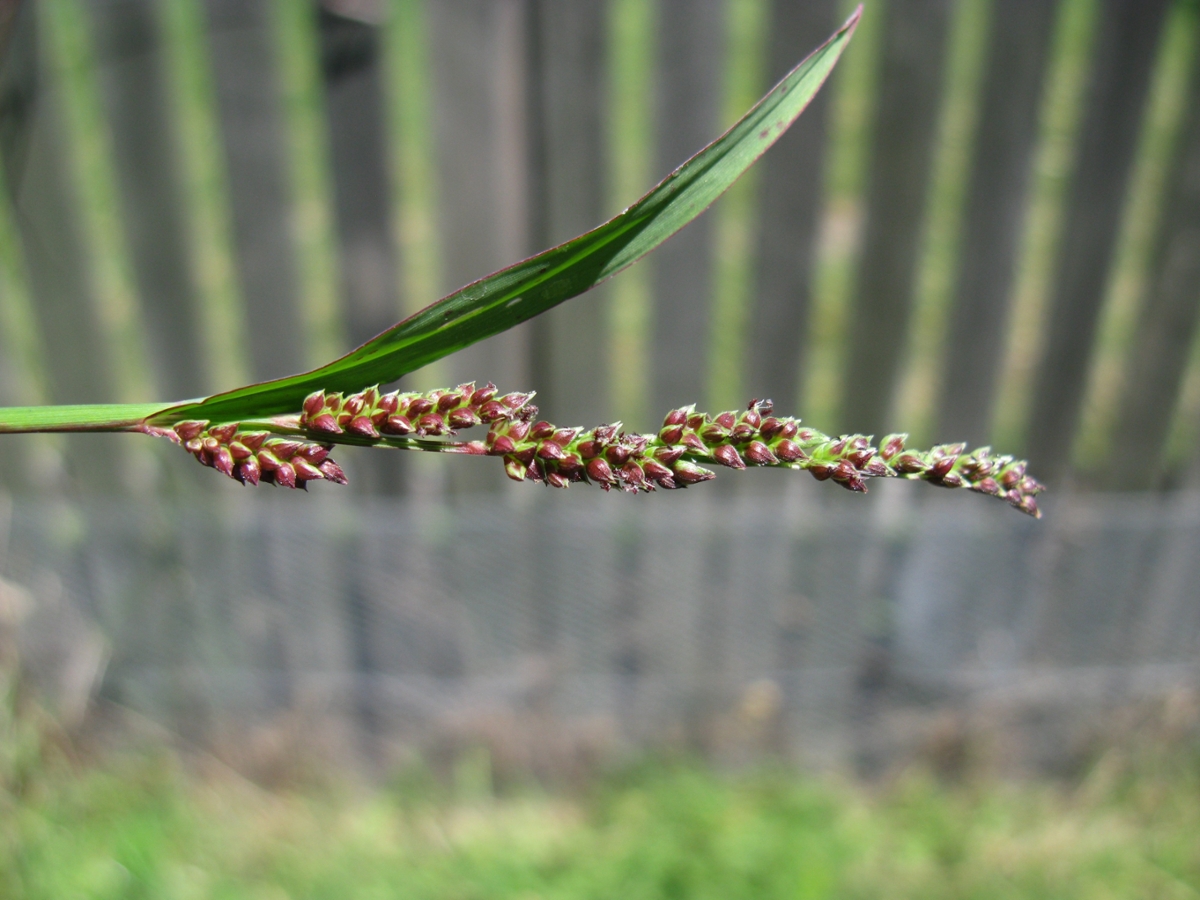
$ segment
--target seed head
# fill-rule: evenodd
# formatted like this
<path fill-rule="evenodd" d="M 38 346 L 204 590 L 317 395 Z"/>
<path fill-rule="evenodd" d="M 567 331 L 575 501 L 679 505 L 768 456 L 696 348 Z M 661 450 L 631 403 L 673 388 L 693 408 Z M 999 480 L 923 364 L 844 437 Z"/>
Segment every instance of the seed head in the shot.
<path fill-rule="evenodd" d="M 632 492 L 649 489 L 644 472 L 639 464 L 631 459 L 626 462 L 621 468 L 620 473 L 624 488 L 628 491 Z"/>
<path fill-rule="evenodd" d="M 317 467 L 322 473 L 326 480 L 342 485 L 348 484 L 348 481 L 343 471 L 339 465 L 331 459 L 326 459 L 320 463 Z"/>
<path fill-rule="evenodd" d="M 295 471 L 289 463 L 281 463 L 272 472 L 273 478 L 276 484 L 293 489 L 297 487 L 297 479 Z"/>
<path fill-rule="evenodd" d="M 670 447 L 660 447 L 655 449 L 654 454 L 655 459 L 665 465 L 670 466 L 682 457 L 685 452 L 683 446 L 674 446 Z"/>
<path fill-rule="evenodd" d="M 681 423 L 664 426 L 660 431 L 658 437 L 663 444 L 670 445 L 678 444 L 682 439 L 685 425 Z"/>
<path fill-rule="evenodd" d="M 390 416 L 396 413 L 399 407 L 399 396 L 398 392 L 392 392 L 381 397 L 376 405 L 376 411 L 383 414 L 380 420 L 385 420 Z"/>
<path fill-rule="evenodd" d="M 303 411 L 308 417 L 316 416 L 325 407 L 325 396 L 323 391 L 318 390 L 312 393 L 305 398 L 303 405 Z"/>
<path fill-rule="evenodd" d="M 786 463 L 792 463 L 804 458 L 805 454 L 802 448 L 797 444 L 792 441 L 785 438 L 780 440 L 775 446 L 775 452 L 779 459 Z"/>
<path fill-rule="evenodd" d="M 904 449 L 906 435 L 898 434 L 894 434 L 886 437 L 882 443 L 879 456 L 880 455 L 885 462 L 889 462 L 899 453 Z"/>
<path fill-rule="evenodd" d="M 504 458 L 505 472 L 509 478 L 519 482 L 525 480 L 528 471 L 527 464 L 523 462 L 514 455 L 509 455 Z"/>
<path fill-rule="evenodd" d="M 257 460 L 254 456 L 250 456 L 238 464 L 235 471 L 235 477 L 244 484 L 255 486 L 259 483 L 261 474 L 260 466 Z"/>
<path fill-rule="evenodd" d="M 174 430 L 180 439 L 185 442 L 192 440 L 202 433 L 205 429 L 208 423 L 207 421 L 187 421 L 178 423 L 174 426 Z"/>
<path fill-rule="evenodd" d="M 422 435 L 439 436 L 447 432 L 448 428 L 440 416 L 433 413 L 428 413 L 421 416 L 418 421 L 416 430 L 418 435 Z"/>
<path fill-rule="evenodd" d="M 834 438 L 800 425 L 798 419 L 776 416 L 770 400 L 752 400 L 744 410 L 723 412 L 711 418 L 691 406 L 670 410 L 657 434 L 625 433 L 620 423 L 599 426 L 589 432 L 538 421 L 532 393 L 499 394 L 492 383 L 477 389 L 474 382 L 424 393 L 380 393 L 377 385 L 347 396 L 316 391 L 305 398 L 299 415 L 274 417 L 271 431 L 242 431 L 237 423 L 180 422 L 169 428 L 144 423 L 139 430 L 179 442 L 202 463 L 250 485 L 260 481 L 301 488 L 313 480 L 347 481 L 340 467 L 327 456 L 342 432 L 379 441 L 382 435 L 436 437 L 485 423 L 490 426 L 484 440 L 396 443 L 416 449 L 502 457 L 508 477 L 562 487 L 579 480 L 632 492 L 683 487 L 716 477 L 695 463 L 706 458 L 730 468 L 785 466 L 809 471 L 817 480 L 831 480 L 854 492 L 866 491 L 866 478 L 899 476 L 1000 497 L 1026 514 L 1039 515 L 1036 495 L 1045 488 L 1027 473 L 1024 461 L 994 455 L 984 446 L 966 454 L 964 444 L 943 444 L 925 452 L 904 449 L 906 435 L 887 435 L 878 451 L 866 435 L 844 435 Z"/>
<path fill-rule="evenodd" d="M 382 430 L 386 433 L 404 436 L 411 433 L 415 430 L 411 422 L 406 416 L 397 413 L 388 416 L 382 425 Z"/>
<path fill-rule="evenodd" d="M 342 428 L 338 424 L 332 413 L 323 413 L 308 421 L 308 428 L 313 431 L 331 434 L 338 434 L 342 432 Z"/>
<path fill-rule="evenodd" d="M 583 461 L 577 454 L 571 453 L 566 453 L 556 464 L 556 471 L 574 481 L 582 480 L 583 465 Z"/>
<path fill-rule="evenodd" d="M 293 458 L 290 464 L 296 475 L 297 481 L 301 481 L 320 480 L 324 479 L 324 474 L 318 468 L 299 456 Z"/>
<path fill-rule="evenodd" d="M 617 479 L 608 463 L 604 458 L 596 457 L 586 462 L 586 470 L 588 477 L 592 480 L 605 485 L 613 485 L 617 484 Z"/>
<path fill-rule="evenodd" d="M 808 466 L 808 470 L 816 480 L 821 481 L 828 480 L 833 474 L 836 468 L 835 464 L 820 462 L 815 462 Z"/>
<path fill-rule="evenodd" d="M 212 465 L 218 471 L 227 476 L 232 477 L 233 473 L 233 458 L 227 446 L 219 446 L 212 455 Z"/>
<path fill-rule="evenodd" d="M 642 463 L 642 469 L 645 475 L 651 480 L 661 485 L 669 481 L 671 486 L 674 486 L 673 474 L 671 469 L 651 459 Z"/>
<path fill-rule="evenodd" d="M 464 429 L 472 427 L 480 423 L 478 415 L 472 410 L 468 408 L 456 409 L 449 413 L 449 425 L 455 429 Z"/>
<path fill-rule="evenodd" d="M 892 466 L 898 473 L 905 474 L 914 474 L 923 472 L 930 467 L 916 454 L 911 452 L 906 452 L 898 456 Z"/>
<path fill-rule="evenodd" d="M 578 428 L 572 428 L 568 429 L 556 429 L 549 438 L 555 443 L 562 447 L 565 447 L 573 442 L 578 436 L 581 430 Z"/>
<path fill-rule="evenodd" d="M 758 466 L 766 466 L 778 464 L 779 460 L 763 442 L 754 439 L 747 447 L 744 452 L 744 459 L 751 464 Z"/>
<path fill-rule="evenodd" d="M 514 440 L 518 441 L 523 440 L 527 437 L 531 427 L 527 421 L 517 420 L 508 423 L 505 433 Z"/>
<path fill-rule="evenodd" d="M 783 430 L 784 424 L 781 420 L 774 417 L 769 417 L 764 419 L 759 427 L 759 432 L 764 440 L 771 440 Z"/>
<path fill-rule="evenodd" d="M 679 482 L 685 485 L 691 485 L 710 480 L 716 477 L 715 473 L 682 459 L 673 468 L 674 478 Z"/>
<path fill-rule="evenodd" d="M 622 466 L 630 455 L 630 451 L 628 447 L 617 444 L 608 447 L 605 452 L 605 456 L 610 463 L 616 466 Z"/>
<path fill-rule="evenodd" d="M 487 385 L 474 391 L 471 396 L 470 401 L 471 406 L 479 408 L 493 400 L 497 393 L 497 389 L 495 385 L 490 382 Z"/>
<path fill-rule="evenodd" d="M 352 419 L 347 425 L 347 430 L 354 433 L 365 437 L 374 439 L 380 436 L 378 431 L 370 418 L 363 415 L 358 415 Z"/>
<path fill-rule="evenodd" d="M 721 464 L 734 469 L 743 469 L 746 467 L 742 458 L 734 447 L 728 444 L 723 444 L 712 451 L 713 458 Z"/>

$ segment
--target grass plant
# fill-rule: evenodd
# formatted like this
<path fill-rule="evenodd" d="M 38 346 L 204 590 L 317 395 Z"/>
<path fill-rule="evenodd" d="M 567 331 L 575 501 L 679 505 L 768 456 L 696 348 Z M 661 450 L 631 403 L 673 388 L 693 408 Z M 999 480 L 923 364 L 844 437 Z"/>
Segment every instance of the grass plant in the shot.
<path fill-rule="evenodd" d="M 273 483 L 296 489 L 315 479 L 346 483 L 345 474 L 328 456 L 335 443 L 501 456 L 510 477 L 564 487 L 582 480 L 633 491 L 686 487 L 714 477 L 696 463 L 711 460 L 732 468 L 778 466 L 802 469 L 856 491 L 865 491 L 865 477 L 902 475 L 999 496 L 1024 513 L 1039 516 L 1036 495 L 1043 487 L 1025 473 L 1025 463 L 1006 456 L 992 457 L 987 447 L 966 455 L 961 444 L 943 445 L 923 454 L 903 449 L 903 436 L 888 436 L 877 451 L 865 435 L 828 436 L 772 415 L 771 402 L 752 398 L 746 410 L 721 413 L 711 418 L 689 407 L 669 412 L 658 435 L 626 435 L 617 423 L 585 431 L 537 421 L 527 393 L 497 397 L 495 388 L 470 385 L 422 394 L 381 393 L 378 388 L 469 345 L 502 332 L 592 288 L 635 263 L 690 222 L 726 191 L 792 124 L 824 83 L 852 36 L 862 13 L 859 7 L 839 30 L 804 60 L 723 135 L 687 161 L 628 209 L 590 232 L 481 279 L 428 306 L 339 359 L 308 372 L 179 403 L 0 408 L 0 432 L 129 431 L 163 437 L 185 446 L 198 460 L 246 484 Z M 429 440 L 480 424 L 491 424 L 487 440 L 464 442 Z"/>
<path fill-rule="evenodd" d="M 0 794 L 0 895 L 27 900 L 67 898 L 339 898 L 683 898 L 982 898 L 1193 898 L 1200 892 L 1200 765 L 1177 748 L 1149 765 L 1112 750 L 1072 782 L 943 781 L 919 768 L 876 786 L 770 768 L 725 777 L 683 762 L 648 764 L 601 779 L 570 797 L 527 790 L 465 795 L 422 777 L 402 779 L 394 789 L 368 794 L 330 789 L 268 792 L 227 773 L 196 779 L 171 756 L 128 757 L 96 768 L 51 767 Z"/>

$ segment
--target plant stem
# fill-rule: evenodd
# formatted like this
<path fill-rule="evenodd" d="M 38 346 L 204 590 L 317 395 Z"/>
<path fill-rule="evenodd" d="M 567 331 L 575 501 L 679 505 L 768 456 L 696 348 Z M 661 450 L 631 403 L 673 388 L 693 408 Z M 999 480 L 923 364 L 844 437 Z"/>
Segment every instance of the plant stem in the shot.
<path fill-rule="evenodd" d="M 119 404 L 75 405 L 0 408 L 0 433 L 65 432 L 107 432 L 136 431 L 145 419 L 173 404 Z"/>
<path fill-rule="evenodd" d="M 244 431 L 269 431 L 276 434 L 292 436 L 308 441 L 327 444 L 450 453 L 465 453 L 466 442 L 400 437 L 386 435 L 373 438 L 347 432 L 332 434 L 312 431 L 299 426 L 297 416 L 281 416 L 267 418 L 242 420 L 238 427 Z"/>

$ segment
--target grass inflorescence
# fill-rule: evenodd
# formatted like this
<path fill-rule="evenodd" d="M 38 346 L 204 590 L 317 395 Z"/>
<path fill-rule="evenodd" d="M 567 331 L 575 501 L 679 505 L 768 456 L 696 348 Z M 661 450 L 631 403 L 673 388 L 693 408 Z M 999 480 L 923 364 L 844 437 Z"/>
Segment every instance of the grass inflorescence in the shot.
<path fill-rule="evenodd" d="M 924 451 L 906 448 L 906 434 L 888 434 L 876 448 L 870 436 L 855 434 L 833 437 L 802 425 L 798 418 L 775 416 L 772 401 L 752 399 L 745 409 L 709 415 L 689 406 L 669 411 L 656 434 L 627 433 L 619 422 L 587 430 L 538 420 L 532 393 L 499 393 L 495 385 L 467 383 L 452 389 L 382 393 L 376 385 L 349 395 L 319 391 L 308 395 L 299 414 L 258 421 L 213 425 L 205 421 L 187 421 L 151 431 L 183 444 L 198 460 L 248 485 L 266 481 L 296 489 L 315 479 L 346 483 L 343 471 L 327 456 L 335 444 L 346 443 L 501 457 L 508 477 L 563 488 L 577 482 L 634 493 L 685 488 L 715 478 L 708 464 L 739 470 L 758 466 L 804 470 L 820 481 L 830 480 L 851 491 L 865 492 L 867 478 L 901 476 L 949 488 L 964 488 L 999 498 L 1028 515 L 1040 516 L 1036 497 L 1045 488 L 1026 472 L 1026 462 L 982 448 L 967 452 L 964 444 L 943 444 Z M 484 440 L 436 440 L 479 425 L 489 426 Z"/>

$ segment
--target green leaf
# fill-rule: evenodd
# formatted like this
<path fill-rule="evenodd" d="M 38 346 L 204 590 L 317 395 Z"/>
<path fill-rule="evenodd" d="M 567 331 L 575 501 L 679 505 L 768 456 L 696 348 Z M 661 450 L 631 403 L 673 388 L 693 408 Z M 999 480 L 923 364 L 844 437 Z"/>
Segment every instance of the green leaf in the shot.
<path fill-rule="evenodd" d="M 806 107 L 829 75 L 852 35 L 861 15 L 861 5 L 834 35 L 799 64 L 728 131 L 682 165 L 623 213 L 584 235 L 479 280 L 438 301 L 333 362 L 309 372 L 240 388 L 201 400 L 159 408 L 150 419 L 160 425 L 187 419 L 233 421 L 296 412 L 311 391 L 354 391 L 372 384 L 389 384 L 404 375 L 474 343 L 500 333 L 598 285 L 643 257 L 701 214 L 777 140 Z M 23 430 L 11 416 L 16 410 L 0 410 L 0 430 Z M 119 420 L 144 407 L 107 407 L 109 417 Z"/>
<path fill-rule="evenodd" d="M 861 8 L 824 44 L 812 53 L 722 136 L 694 156 L 623 213 L 590 232 L 469 285 L 422 310 L 343 357 L 311 372 L 245 387 L 167 411 L 164 419 L 200 418 L 218 421 L 296 411 L 307 394 L 315 390 L 352 391 L 374 383 L 385 384 L 462 348 L 502 332 L 592 288 L 640 259 L 702 213 L 781 136 L 815 96 L 849 41 L 861 15 Z"/>

